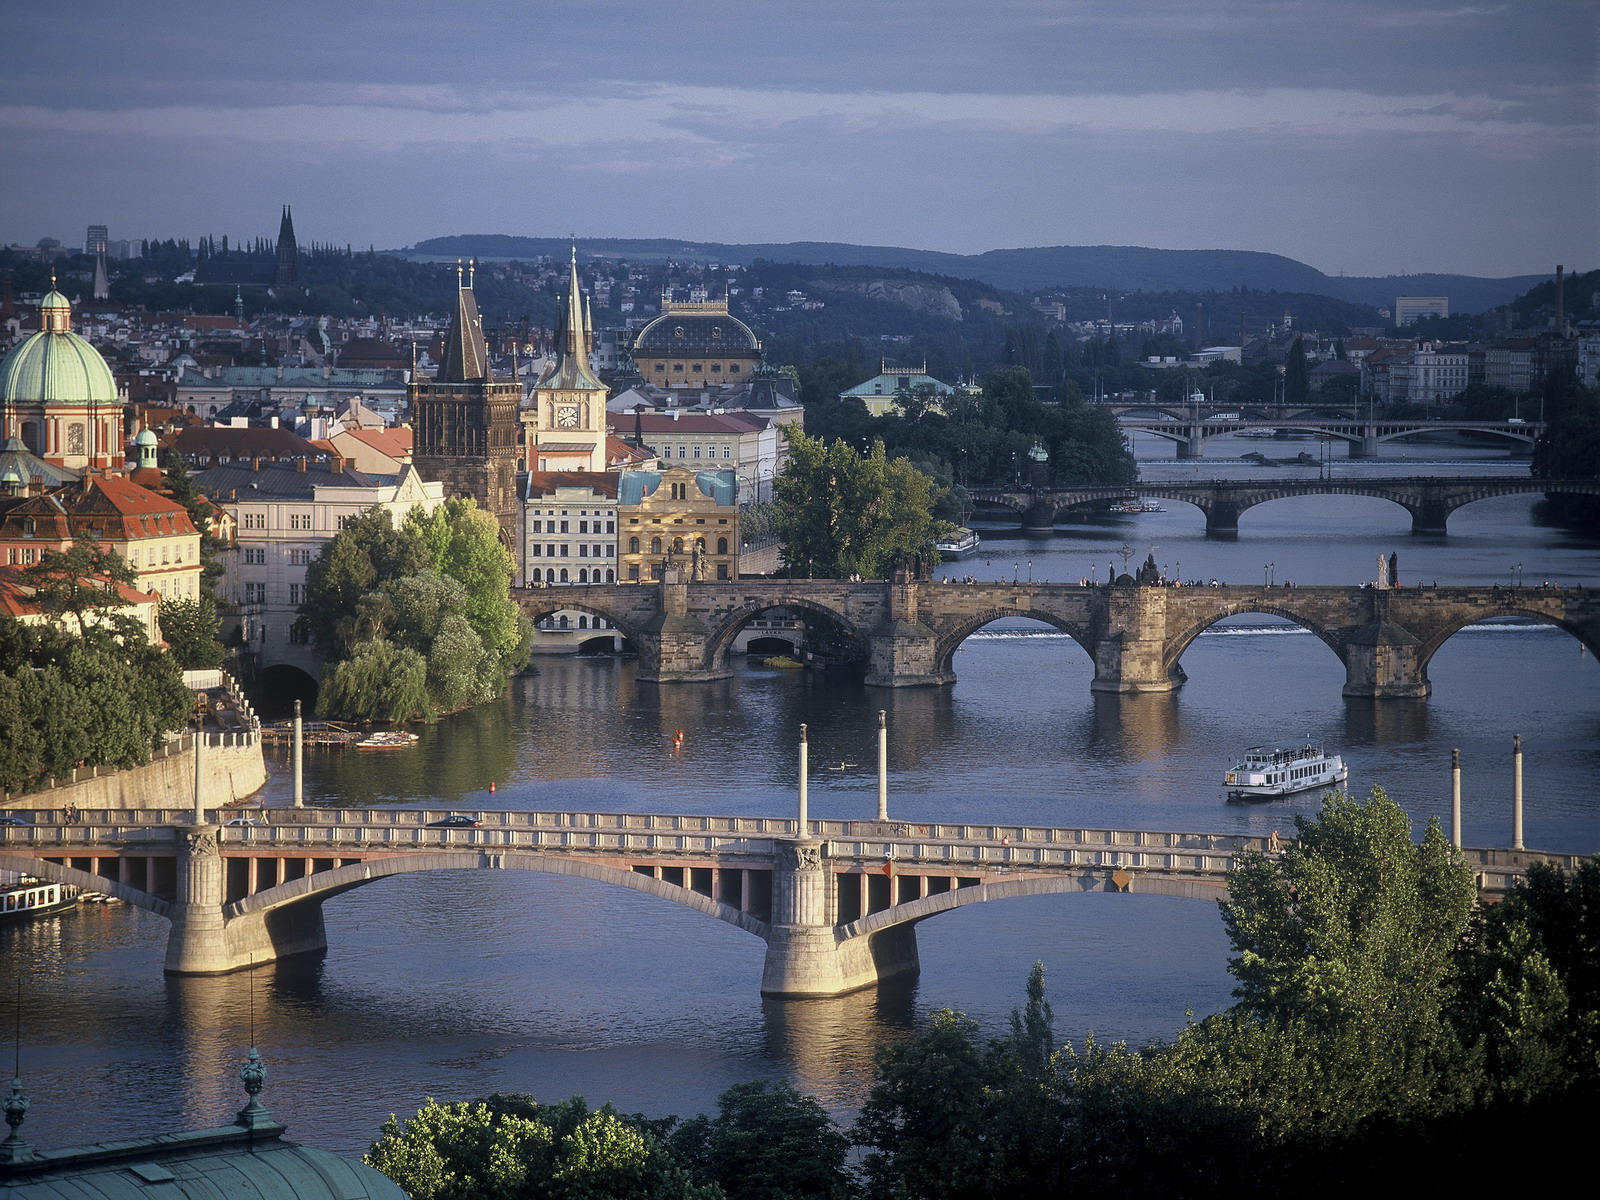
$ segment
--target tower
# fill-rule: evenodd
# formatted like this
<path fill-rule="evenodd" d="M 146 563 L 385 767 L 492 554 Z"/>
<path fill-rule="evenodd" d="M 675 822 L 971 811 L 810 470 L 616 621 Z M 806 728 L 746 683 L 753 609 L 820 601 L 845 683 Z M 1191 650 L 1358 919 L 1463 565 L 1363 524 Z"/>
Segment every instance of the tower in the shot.
<path fill-rule="evenodd" d="M 276 248 L 276 263 L 274 281 L 275 286 L 281 286 L 298 282 L 300 278 L 298 262 L 298 249 L 293 227 L 290 206 L 284 205 Z"/>
<path fill-rule="evenodd" d="M 571 262 L 567 300 L 559 315 L 553 361 L 535 385 L 535 404 L 525 419 L 527 423 L 528 469 L 599 471 L 605 470 L 606 410 L 607 388 L 593 373 L 588 360 L 592 336 L 581 291 L 574 247 Z"/>
<path fill-rule="evenodd" d="M 506 543 L 510 546 L 519 514 L 516 484 L 518 415 L 522 387 L 515 379 L 497 380 L 493 374 L 470 274 L 464 282 L 458 265 L 458 296 L 441 361 L 432 381 L 413 378 L 408 390 L 414 434 L 413 464 L 425 480 L 444 482 L 446 495 L 470 497 L 499 520 Z"/>

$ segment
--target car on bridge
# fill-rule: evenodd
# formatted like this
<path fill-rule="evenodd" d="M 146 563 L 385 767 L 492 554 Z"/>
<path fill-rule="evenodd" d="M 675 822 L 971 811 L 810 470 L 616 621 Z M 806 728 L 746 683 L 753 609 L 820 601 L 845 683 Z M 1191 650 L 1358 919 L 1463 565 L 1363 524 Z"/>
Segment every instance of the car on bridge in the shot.
<path fill-rule="evenodd" d="M 257 827 L 266 825 L 265 820 L 251 817 L 236 817 L 226 821 L 224 825 L 234 827 Z"/>
<path fill-rule="evenodd" d="M 14 814 L 0 815 L 0 826 L 9 826 L 13 827 L 26 826 L 30 824 L 25 818 Z"/>
<path fill-rule="evenodd" d="M 445 817 L 427 823 L 427 827 L 451 828 L 456 827 L 477 827 L 481 824 L 478 819 L 464 814 L 452 813 Z"/>

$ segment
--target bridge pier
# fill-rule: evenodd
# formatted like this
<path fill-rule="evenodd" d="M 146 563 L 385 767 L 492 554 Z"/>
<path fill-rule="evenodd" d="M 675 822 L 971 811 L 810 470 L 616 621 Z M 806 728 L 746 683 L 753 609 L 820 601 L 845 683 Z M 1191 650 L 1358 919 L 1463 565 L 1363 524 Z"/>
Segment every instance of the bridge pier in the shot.
<path fill-rule="evenodd" d="M 1372 424 L 1362 425 L 1360 440 L 1351 439 L 1348 443 L 1348 457 L 1352 459 L 1373 459 L 1379 457 L 1379 442 L 1376 429 Z"/>
<path fill-rule="evenodd" d="M 1024 532 L 1048 532 L 1054 529 L 1055 521 L 1055 507 L 1037 504 L 1028 508 L 1023 514 L 1021 527 Z"/>
<path fill-rule="evenodd" d="M 1427 535 L 1439 536 L 1447 534 L 1447 522 L 1451 507 L 1439 502 L 1435 501 L 1407 507 L 1412 517 L 1412 535 Z"/>
<path fill-rule="evenodd" d="M 1114 586 L 1106 590 L 1106 628 L 1113 631 L 1098 638 L 1094 646 L 1095 675 L 1091 685 L 1091 691 L 1126 693 L 1174 691 L 1187 678 L 1177 661 L 1167 666 L 1167 590 L 1132 586 Z"/>
<path fill-rule="evenodd" d="M 1238 524 L 1241 508 L 1238 503 L 1228 500 L 1218 500 L 1202 506 L 1206 521 L 1206 537 L 1222 540 L 1233 540 L 1238 538 Z"/>
<path fill-rule="evenodd" d="M 826 861 L 826 842 L 804 837 L 776 840 L 772 888 L 772 913 L 761 987 L 762 994 L 792 997 L 831 997 L 870 986 L 893 976 L 916 973 L 920 970 L 914 928 L 910 923 L 856 938 L 841 939 L 834 926 L 833 874 Z"/>
<path fill-rule="evenodd" d="M 1176 457 L 1180 460 L 1187 460 L 1202 459 L 1204 455 L 1204 435 L 1197 430 L 1191 429 L 1186 440 L 1177 441 L 1177 453 Z"/>
<path fill-rule="evenodd" d="M 707 662 L 708 632 L 702 622 L 689 612 L 688 582 L 681 568 L 669 566 L 660 587 L 660 610 L 645 624 L 635 642 L 640 664 L 636 678 L 641 682 L 698 682 L 730 677 L 731 667 Z"/>
<path fill-rule="evenodd" d="M 325 951 L 327 943 L 320 901 L 308 900 L 264 913 L 226 917 L 224 909 L 224 870 L 215 826 L 187 826 L 173 828 L 177 844 L 176 895 L 170 914 L 171 924 L 164 970 L 170 974 L 214 975 L 244 969 L 294 954 Z"/>
<path fill-rule="evenodd" d="M 868 635 L 869 663 L 864 682 L 870 686 L 904 687 L 941 685 L 953 682 L 954 675 L 938 671 L 937 634 L 918 620 L 918 584 L 906 573 L 898 573 L 889 585 L 887 621 Z"/>
<path fill-rule="evenodd" d="M 1432 689 L 1421 657 L 1422 645 L 1418 638 L 1405 629 L 1389 621 L 1380 612 L 1380 619 L 1357 630 L 1345 640 L 1343 648 L 1347 677 L 1342 693 L 1345 697 L 1375 699 L 1405 699 L 1426 697 Z"/>

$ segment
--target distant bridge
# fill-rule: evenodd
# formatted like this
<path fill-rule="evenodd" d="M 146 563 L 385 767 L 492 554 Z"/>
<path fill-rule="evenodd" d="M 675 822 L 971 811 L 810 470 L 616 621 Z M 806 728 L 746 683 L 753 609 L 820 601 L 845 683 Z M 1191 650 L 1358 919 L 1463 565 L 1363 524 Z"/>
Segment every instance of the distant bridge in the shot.
<path fill-rule="evenodd" d="M 790 996 L 835 995 L 918 970 L 916 924 L 964 905 L 1039 894 L 1101 892 L 1157 894 L 1213 900 L 1226 899 L 1225 876 L 1242 852 L 1270 850 L 1265 839 L 1250 836 L 1002 825 L 871 821 L 811 821 L 803 831 L 794 819 L 551 812 L 486 812 L 479 828 L 429 828 L 436 811 L 275 809 L 264 827 L 194 825 L 187 810 L 85 813 L 81 823 L 0 828 L 0 867 L 100 892 L 153 912 L 171 922 L 165 968 L 173 974 L 219 974 L 327 947 L 322 905 L 330 898 L 391 876 L 431 870 L 528 870 L 582 877 L 640 891 L 735 925 L 767 942 L 762 992 Z M 1466 850 L 1484 894 L 1500 894 L 1533 861 L 1576 866 L 1577 857 L 1525 851 Z"/>
<path fill-rule="evenodd" d="M 1119 417 L 1119 425 L 1125 430 L 1144 432 L 1178 443 L 1178 459 L 1202 459 L 1204 443 L 1211 438 L 1248 431 L 1284 429 L 1319 435 L 1347 443 L 1349 458 L 1375 458 L 1381 443 L 1422 433 L 1477 433 L 1503 438 L 1513 456 L 1529 457 L 1545 425 L 1517 420 L 1483 421 L 1448 421 L 1425 419 L 1348 419 L 1304 413 L 1294 416 L 1220 418 L 1216 416 L 1165 416 L 1153 418 Z"/>
<path fill-rule="evenodd" d="M 1036 619 L 1066 633 L 1086 651 L 1094 665 L 1093 691 L 1156 692 L 1174 690 L 1186 677 L 1180 659 L 1195 638 L 1219 620 L 1250 612 L 1282 617 L 1312 632 L 1338 656 L 1346 670 L 1343 695 L 1377 699 L 1422 697 L 1429 693 L 1427 663 L 1448 638 L 1467 625 L 1495 617 L 1520 617 L 1556 625 L 1600 655 L 1600 590 L 1580 588 L 1469 587 L 1380 589 L 1364 586 L 1248 586 L 1192 587 L 1140 586 L 1124 574 L 1114 586 L 1020 580 L 963 584 L 924 581 L 748 580 L 689 583 L 671 566 L 663 583 L 514 588 L 511 594 L 533 621 L 563 610 L 585 612 L 610 622 L 638 652 L 640 682 L 695 682 L 731 676 L 730 651 L 737 633 L 761 614 L 778 607 L 825 626 L 861 651 L 867 685 L 896 687 L 950 684 L 955 680 L 953 658 L 962 641 L 991 621 L 1013 617 Z"/>
<path fill-rule="evenodd" d="M 1006 507 L 1020 514 L 1024 529 L 1048 530 L 1064 513 L 1084 504 L 1110 501 L 1136 494 L 1191 503 L 1205 514 L 1207 536 L 1224 538 L 1237 537 L 1239 516 L 1249 508 L 1274 500 L 1305 495 L 1359 495 L 1388 500 L 1406 509 L 1411 516 L 1414 535 L 1446 535 L 1448 518 L 1457 508 L 1486 498 L 1522 494 L 1567 494 L 1600 495 L 1600 478 L 1554 479 L 1494 476 L 1422 477 L 1356 480 L 1334 479 L 1278 479 L 1141 482 L 1131 485 L 1087 485 L 968 489 L 975 501 Z"/>

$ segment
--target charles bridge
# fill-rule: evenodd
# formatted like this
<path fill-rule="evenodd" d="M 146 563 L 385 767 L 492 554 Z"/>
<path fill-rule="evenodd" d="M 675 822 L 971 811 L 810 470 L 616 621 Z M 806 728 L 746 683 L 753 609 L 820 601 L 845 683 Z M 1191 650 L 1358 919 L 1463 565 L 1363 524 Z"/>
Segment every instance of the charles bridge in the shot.
<path fill-rule="evenodd" d="M 1093 691 L 1167 692 L 1183 683 L 1182 654 L 1198 635 L 1223 618 L 1252 613 L 1285 618 L 1319 637 L 1345 665 L 1344 696 L 1380 699 L 1427 696 L 1427 663 L 1448 638 L 1467 625 L 1490 618 L 1517 617 L 1556 625 L 1577 637 L 1591 652 L 1600 653 L 1600 591 L 1585 588 L 1262 586 L 1177 587 L 1140 585 L 1125 574 L 1113 585 L 1040 582 L 938 583 L 901 576 L 892 581 L 766 580 L 689 583 L 671 566 L 661 584 L 582 585 L 513 590 L 513 597 L 533 620 L 572 609 L 602 618 L 620 631 L 639 655 L 638 679 L 643 682 L 697 682 L 731 676 L 730 650 L 738 631 L 763 612 L 785 608 L 859 649 L 867 685 L 895 687 L 941 685 L 954 683 L 953 655 L 964 640 L 986 624 L 1007 617 L 1033 618 L 1066 633 L 1087 652 L 1094 666 Z"/>
<path fill-rule="evenodd" d="M 204 811 L 112 810 L 84 813 L 78 822 L 0 828 L 0 867 L 101 893 L 156 914 L 170 923 L 165 969 L 172 974 L 220 974 L 327 948 L 323 903 L 348 891 L 396 875 L 435 870 L 526 870 L 574 876 L 630 888 L 722 920 L 767 942 L 761 991 L 790 997 L 836 995 L 918 970 L 916 924 L 963 905 L 1032 895 L 1100 892 L 1157 894 L 1215 901 L 1226 898 L 1225 875 L 1242 852 L 1274 852 L 1270 839 L 1242 835 L 957 824 L 518 811 L 478 813 L 478 827 L 441 828 L 427 824 L 444 814 L 412 809 L 339 810 L 309 808 L 272 811 L 269 826 L 218 827 Z M 1580 859 L 1526 850 L 1464 850 L 1484 896 L 1500 894 L 1535 860 L 1573 869 Z"/>
<path fill-rule="evenodd" d="M 1140 482 L 1135 485 L 1091 485 L 968 489 L 974 500 L 1011 509 L 1020 515 L 1024 529 L 1049 530 L 1064 513 L 1083 505 L 1126 499 L 1134 494 L 1192 504 L 1204 514 L 1208 537 L 1236 538 L 1240 514 L 1254 506 L 1283 498 L 1313 495 L 1354 495 L 1386 499 L 1406 509 L 1411 515 L 1414 535 L 1445 535 L 1449 515 L 1461 506 L 1492 497 L 1523 494 L 1600 495 L 1600 479 L 1537 479 L 1530 477 L 1427 477 L 1354 480 L 1198 480 L 1183 482 Z"/>

